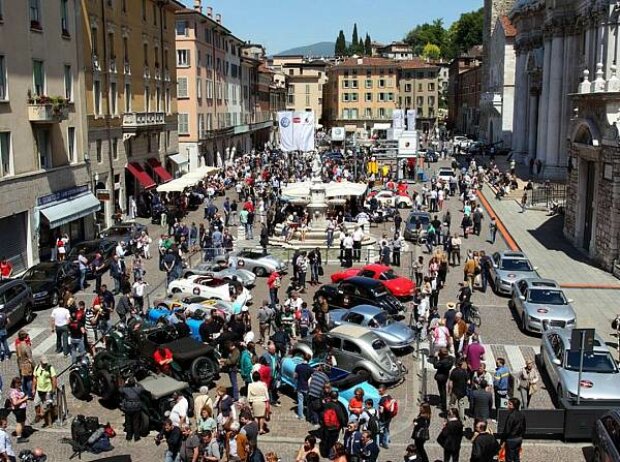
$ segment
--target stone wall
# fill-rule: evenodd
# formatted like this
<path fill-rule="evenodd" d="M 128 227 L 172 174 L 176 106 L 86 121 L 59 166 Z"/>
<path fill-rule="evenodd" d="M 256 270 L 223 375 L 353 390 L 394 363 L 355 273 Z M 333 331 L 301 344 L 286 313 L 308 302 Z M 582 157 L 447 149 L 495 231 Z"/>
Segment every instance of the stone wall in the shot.
<path fill-rule="evenodd" d="M 620 156 L 617 152 L 617 148 L 608 146 L 604 146 L 602 152 L 599 177 L 596 180 L 595 185 L 597 197 L 595 226 L 596 224 L 595 239 L 594 258 L 604 269 L 611 271 L 613 267 L 613 262 L 618 256 L 618 234 L 620 231 L 620 222 L 618 214 L 618 206 L 620 199 L 618 195 L 618 191 L 620 184 Z M 610 163 L 613 167 L 613 173 L 612 180 L 605 180 L 603 177 L 603 167 L 604 163 Z"/>

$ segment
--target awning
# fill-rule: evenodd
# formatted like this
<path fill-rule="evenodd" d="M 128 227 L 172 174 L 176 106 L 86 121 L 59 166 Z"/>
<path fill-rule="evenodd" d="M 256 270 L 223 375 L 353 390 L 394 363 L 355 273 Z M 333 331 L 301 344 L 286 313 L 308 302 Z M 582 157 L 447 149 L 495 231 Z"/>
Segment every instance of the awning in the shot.
<path fill-rule="evenodd" d="M 99 210 L 100 206 L 100 201 L 91 192 L 73 197 L 62 202 L 57 202 L 50 206 L 39 210 L 47 219 L 49 222 L 50 229 L 54 229 L 95 212 Z"/>
<path fill-rule="evenodd" d="M 170 160 L 179 166 L 185 165 L 185 164 L 189 163 L 189 159 L 187 154 L 186 154 L 179 153 L 168 156 Z"/>
<path fill-rule="evenodd" d="M 135 178 L 142 186 L 143 188 L 148 189 L 154 187 L 156 184 L 154 180 L 150 176 L 142 167 L 139 163 L 135 162 L 131 162 L 127 164 L 126 168 Z"/>
<path fill-rule="evenodd" d="M 374 123 L 372 129 L 375 130 L 387 130 L 391 128 L 391 124 L 389 123 Z"/>
<path fill-rule="evenodd" d="M 171 181 L 173 177 L 161 164 L 159 160 L 155 158 L 151 158 L 147 160 L 149 164 L 153 169 L 155 173 L 163 183 Z"/>

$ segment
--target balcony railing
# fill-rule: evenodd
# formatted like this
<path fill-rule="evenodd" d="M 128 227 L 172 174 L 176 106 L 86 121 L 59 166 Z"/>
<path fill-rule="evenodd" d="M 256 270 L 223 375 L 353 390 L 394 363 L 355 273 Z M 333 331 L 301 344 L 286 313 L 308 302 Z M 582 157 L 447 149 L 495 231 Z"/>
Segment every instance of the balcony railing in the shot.
<path fill-rule="evenodd" d="M 68 120 L 68 107 L 66 103 L 32 103 L 28 105 L 29 121 L 33 123 L 59 123 L 64 120 Z"/>
<path fill-rule="evenodd" d="M 123 128 L 129 130 L 147 129 L 156 128 L 162 128 L 166 125 L 165 112 L 130 112 L 123 114 Z"/>

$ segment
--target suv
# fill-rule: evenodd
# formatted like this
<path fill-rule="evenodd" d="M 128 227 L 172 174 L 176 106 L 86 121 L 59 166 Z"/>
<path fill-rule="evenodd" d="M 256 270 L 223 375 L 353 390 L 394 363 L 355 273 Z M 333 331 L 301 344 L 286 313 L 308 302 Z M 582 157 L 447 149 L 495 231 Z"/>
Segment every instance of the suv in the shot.
<path fill-rule="evenodd" d="M 31 290 L 25 281 L 18 279 L 2 279 L 0 282 L 0 310 L 4 311 L 9 319 L 6 328 L 9 329 L 15 326 L 23 320 L 26 323 L 30 323 L 33 319 L 33 309 L 34 303 Z"/>
<path fill-rule="evenodd" d="M 383 340 L 368 328 L 352 325 L 343 325 L 335 328 L 325 334 L 330 349 L 339 367 L 345 370 L 368 377 L 368 379 L 376 383 L 392 383 L 397 382 L 403 378 L 407 371 Z M 292 356 L 301 353 L 313 356 L 312 345 L 312 336 L 303 339 L 293 347 Z"/>

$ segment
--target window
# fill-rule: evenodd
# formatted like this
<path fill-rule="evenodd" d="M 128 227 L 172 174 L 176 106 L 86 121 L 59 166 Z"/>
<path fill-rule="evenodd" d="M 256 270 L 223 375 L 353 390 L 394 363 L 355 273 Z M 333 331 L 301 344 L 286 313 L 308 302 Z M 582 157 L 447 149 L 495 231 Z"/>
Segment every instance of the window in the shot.
<path fill-rule="evenodd" d="M 386 101 L 386 93 L 381 92 L 381 93 L 378 94 L 378 100 L 379 102 L 383 102 Z"/>
<path fill-rule="evenodd" d="M 373 87 L 373 81 L 370 79 L 366 79 L 365 82 L 365 88 L 370 89 Z"/>
<path fill-rule="evenodd" d="M 424 102 L 424 97 L 422 96 L 418 96 L 416 99 L 416 104 L 418 107 L 423 106 Z"/>
<path fill-rule="evenodd" d="M 429 82 L 428 85 L 428 91 L 434 91 L 435 89 L 435 84 L 433 82 Z"/>
<path fill-rule="evenodd" d="M 365 117 L 370 119 L 371 117 L 372 119 L 372 108 L 366 108 L 365 111 Z"/>
<path fill-rule="evenodd" d="M 131 86 L 128 82 L 125 85 L 125 112 L 131 112 L 131 106 L 132 108 L 131 101 L 132 99 Z"/>
<path fill-rule="evenodd" d="M 0 176 L 6 176 L 12 174 L 11 163 L 11 136 L 10 132 L 0 132 Z"/>
<path fill-rule="evenodd" d="M 0 23 L 3 19 L 3 9 L 2 4 L 3 0 L 0 0 Z"/>
<path fill-rule="evenodd" d="M 93 83 L 94 106 L 94 113 L 96 116 L 101 115 L 102 111 L 101 110 L 101 82 L 98 80 L 94 80 Z"/>
<path fill-rule="evenodd" d="M 359 116 L 358 110 L 357 108 L 353 108 L 350 113 L 351 119 L 358 119 L 358 114 Z"/>
<path fill-rule="evenodd" d="M 189 115 L 186 113 L 179 113 L 178 116 L 178 133 L 186 135 L 189 134 Z"/>
<path fill-rule="evenodd" d="M 156 93 L 155 97 L 156 101 L 156 111 L 159 112 L 161 111 L 161 90 L 160 86 L 157 86 L 156 89 Z"/>
<path fill-rule="evenodd" d="M 171 92 L 169 88 L 166 88 L 165 91 L 165 112 L 169 114 L 170 113 L 171 103 Z"/>
<path fill-rule="evenodd" d="M 151 87 L 147 86 L 145 88 L 145 93 L 144 97 L 145 101 L 145 108 L 146 112 L 150 112 L 151 106 L 151 95 L 150 88 Z"/>
<path fill-rule="evenodd" d="M 406 83 L 408 84 L 405 84 L 404 89 L 405 92 L 411 92 L 412 90 L 412 85 L 410 83 Z"/>
<path fill-rule="evenodd" d="M 64 76 L 65 94 L 65 98 L 70 101 L 73 99 L 72 76 L 72 70 L 70 65 L 65 65 L 64 68 Z"/>
<path fill-rule="evenodd" d="M 347 340 L 343 340 L 343 350 L 349 352 L 356 354 L 361 354 L 361 349 L 356 344 L 351 341 Z"/>
<path fill-rule="evenodd" d="M 5 56 L 0 55 L 0 101 L 8 100 L 7 76 L 6 71 L 6 65 Z"/>
<path fill-rule="evenodd" d="M 31 28 L 36 29 L 41 29 L 40 3 L 40 0 L 29 0 L 29 6 L 30 22 Z"/>
<path fill-rule="evenodd" d="M 424 84 L 420 83 L 418 85 L 418 92 L 422 92 L 423 90 L 423 85 Z"/>
<path fill-rule="evenodd" d="M 52 167 L 50 154 L 49 151 L 49 142 L 50 138 L 48 129 L 39 129 L 36 133 L 36 141 L 40 164 L 39 165 L 41 169 L 46 169 Z"/>
<path fill-rule="evenodd" d="M 152 4 L 153 21 L 153 25 L 157 26 L 157 7 L 155 3 Z"/>
<path fill-rule="evenodd" d="M 125 13 L 127 12 L 127 0 L 122 0 L 122 12 Z"/>
<path fill-rule="evenodd" d="M 351 83 L 351 88 L 356 89 L 358 88 L 358 80 L 352 80 Z"/>
<path fill-rule="evenodd" d="M 198 121 L 199 135 L 199 139 L 201 139 L 205 138 L 205 127 L 204 122 L 205 124 L 204 114 L 198 114 Z"/>
<path fill-rule="evenodd" d="M 346 120 L 347 119 L 349 119 L 349 109 L 343 109 L 342 112 L 342 118 Z"/>
<path fill-rule="evenodd" d="M 386 84 L 386 80 L 384 79 L 379 79 L 378 87 L 381 88 L 385 88 Z"/>
<path fill-rule="evenodd" d="M 206 96 L 209 100 L 213 99 L 213 81 L 211 80 L 207 80 L 206 83 Z"/>
<path fill-rule="evenodd" d="M 428 99 L 428 105 L 432 107 L 433 106 L 435 105 L 435 96 L 429 96 Z"/>
<path fill-rule="evenodd" d="M 196 81 L 196 89 L 197 97 L 198 99 L 202 99 L 202 80 L 199 78 L 197 78 Z"/>
<path fill-rule="evenodd" d="M 70 34 L 69 30 L 68 11 L 68 0 L 61 0 L 61 30 L 63 35 L 65 36 L 69 36 Z"/>
<path fill-rule="evenodd" d="M 111 149 L 112 155 L 114 160 L 118 160 L 119 159 L 118 142 L 118 138 L 113 138 L 111 144 L 112 142 Z"/>
<path fill-rule="evenodd" d="M 142 16 L 143 21 L 146 21 L 146 9 L 147 11 L 146 4 L 146 0 L 142 0 L 141 2 L 141 6 Z"/>
<path fill-rule="evenodd" d="M 103 162 L 102 153 L 102 141 L 103 140 L 99 139 L 97 140 L 96 141 L 96 159 L 97 163 L 101 163 Z"/>
<path fill-rule="evenodd" d="M 110 85 L 110 114 L 114 116 L 118 115 L 117 100 L 118 97 L 117 84 L 116 82 L 111 82 Z"/>
<path fill-rule="evenodd" d="M 189 67 L 190 63 L 190 50 L 184 49 L 181 49 L 177 50 L 177 66 L 182 67 Z"/>
<path fill-rule="evenodd" d="M 76 154 L 76 131 L 75 127 L 68 127 L 67 132 L 67 152 L 70 163 L 74 163 L 77 161 Z"/>
<path fill-rule="evenodd" d="M 386 94 L 387 98 L 387 101 L 391 102 L 394 101 L 394 93 L 390 93 L 392 92 Z"/>
<path fill-rule="evenodd" d="M 123 37 L 123 50 L 124 62 L 125 64 L 129 64 L 129 54 L 128 41 L 128 37 Z"/>
<path fill-rule="evenodd" d="M 145 67 L 147 67 L 149 66 L 148 53 L 148 44 L 146 43 L 143 44 L 143 49 L 144 63 Z"/>
<path fill-rule="evenodd" d="M 405 106 L 408 108 L 410 108 L 412 104 L 412 98 L 411 96 L 407 96 L 406 98 L 405 96 Z"/>
<path fill-rule="evenodd" d="M 384 119 L 382 118 L 386 118 L 386 112 L 385 108 L 379 108 L 379 118 Z"/>
<path fill-rule="evenodd" d="M 310 95 L 306 95 L 306 106 L 310 106 Z"/>
<path fill-rule="evenodd" d="M 348 80 L 343 80 L 343 88 L 349 88 L 350 86 L 350 81 Z"/>
<path fill-rule="evenodd" d="M 372 102 L 372 93 L 367 93 L 369 92 L 365 93 L 365 102 Z"/>
<path fill-rule="evenodd" d="M 44 65 L 43 61 L 37 60 L 33 60 L 33 89 L 35 95 L 45 95 L 45 82 Z"/>
<path fill-rule="evenodd" d="M 178 77 L 177 80 L 177 97 L 180 98 L 188 98 L 188 81 L 187 77 Z"/>

